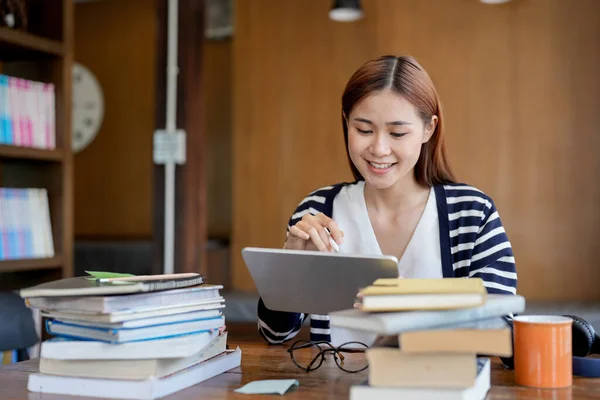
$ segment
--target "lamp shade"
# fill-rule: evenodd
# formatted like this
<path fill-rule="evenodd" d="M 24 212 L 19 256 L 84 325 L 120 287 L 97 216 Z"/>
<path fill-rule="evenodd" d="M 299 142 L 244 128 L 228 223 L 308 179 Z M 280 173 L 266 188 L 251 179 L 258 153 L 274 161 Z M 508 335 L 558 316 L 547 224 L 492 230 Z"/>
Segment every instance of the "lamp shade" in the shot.
<path fill-rule="evenodd" d="M 360 0 L 335 0 L 329 14 L 330 19 L 340 22 L 350 22 L 358 20 L 363 17 L 363 12 L 360 4 Z"/>

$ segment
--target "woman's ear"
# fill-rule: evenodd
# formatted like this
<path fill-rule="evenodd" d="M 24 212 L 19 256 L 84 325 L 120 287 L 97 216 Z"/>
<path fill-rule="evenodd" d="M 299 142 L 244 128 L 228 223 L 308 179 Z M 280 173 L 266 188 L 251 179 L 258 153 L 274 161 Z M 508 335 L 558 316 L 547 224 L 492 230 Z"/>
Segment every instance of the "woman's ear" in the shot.
<path fill-rule="evenodd" d="M 425 126 L 425 130 L 423 138 L 423 143 L 427 143 L 430 139 L 435 131 L 438 121 L 438 117 L 434 114 L 431 118 L 430 122 Z"/>

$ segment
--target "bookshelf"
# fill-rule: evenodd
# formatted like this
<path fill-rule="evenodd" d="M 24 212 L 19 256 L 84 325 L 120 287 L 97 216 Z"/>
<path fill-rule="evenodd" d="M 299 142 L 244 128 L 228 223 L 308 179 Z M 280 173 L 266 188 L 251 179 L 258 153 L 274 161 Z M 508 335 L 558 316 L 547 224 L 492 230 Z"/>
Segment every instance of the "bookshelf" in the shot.
<path fill-rule="evenodd" d="M 47 191 L 49 215 L 52 236 L 53 256 L 0 260 L 0 289 L 17 289 L 51 279 L 73 276 L 73 157 L 71 149 L 71 125 L 73 42 L 73 0 L 27 0 L 27 30 L 0 26 L 0 74 L 40 83 L 52 84 L 54 92 L 54 144 L 46 148 L 34 147 L 28 145 L 0 144 L 0 188 L 41 188 Z"/>

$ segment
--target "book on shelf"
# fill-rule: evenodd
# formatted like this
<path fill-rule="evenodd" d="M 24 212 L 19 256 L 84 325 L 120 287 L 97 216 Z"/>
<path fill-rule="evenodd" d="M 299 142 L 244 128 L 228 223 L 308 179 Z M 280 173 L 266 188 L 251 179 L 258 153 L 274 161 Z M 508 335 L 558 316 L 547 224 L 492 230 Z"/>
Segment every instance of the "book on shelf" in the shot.
<path fill-rule="evenodd" d="M 38 258 L 45 258 L 55 256 L 47 190 L 42 188 L 30 188 L 26 189 L 14 188 L 0 188 L 0 260 L 8 260 Z"/>
<path fill-rule="evenodd" d="M 41 82 L 0 74 L 0 145 L 10 145 L 43 149 L 56 149 L 55 113 L 55 89 L 54 84 Z"/>

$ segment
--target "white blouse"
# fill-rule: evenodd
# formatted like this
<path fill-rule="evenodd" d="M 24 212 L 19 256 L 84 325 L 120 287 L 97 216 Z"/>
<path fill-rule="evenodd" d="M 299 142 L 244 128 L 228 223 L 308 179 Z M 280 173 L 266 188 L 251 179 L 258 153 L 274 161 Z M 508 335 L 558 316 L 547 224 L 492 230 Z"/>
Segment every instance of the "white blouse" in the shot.
<path fill-rule="evenodd" d="M 340 246 L 340 253 L 350 253 L 368 255 L 383 255 L 369 218 L 364 195 L 364 180 L 354 184 L 343 187 L 335 199 L 333 205 L 333 219 L 344 233 L 344 242 Z M 442 269 L 440 246 L 438 217 L 435 192 L 432 187 L 426 206 L 408 245 L 398 264 L 399 276 L 406 278 L 443 278 Z"/>

